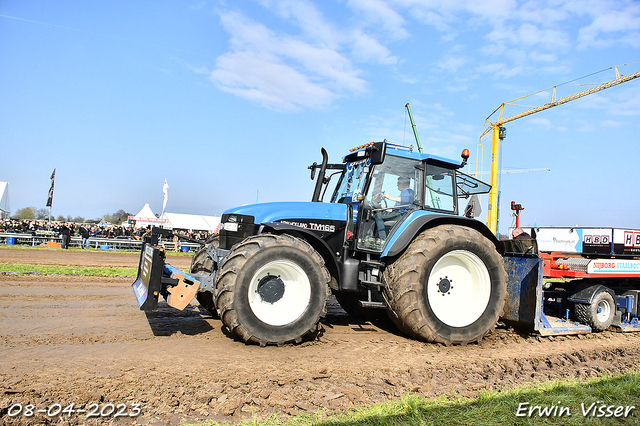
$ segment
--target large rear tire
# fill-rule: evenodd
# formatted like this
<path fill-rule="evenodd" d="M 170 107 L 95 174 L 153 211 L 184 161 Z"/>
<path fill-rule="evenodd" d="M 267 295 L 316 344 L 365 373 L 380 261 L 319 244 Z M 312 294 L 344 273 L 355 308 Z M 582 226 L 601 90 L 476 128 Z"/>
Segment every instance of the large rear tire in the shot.
<path fill-rule="evenodd" d="M 608 291 L 600 291 L 595 295 L 591 304 L 575 304 L 575 314 L 578 321 L 591 327 L 594 332 L 599 332 L 608 329 L 614 319 L 616 310 L 616 304 L 614 299 Z"/>
<path fill-rule="evenodd" d="M 234 247 L 221 264 L 216 282 L 216 300 L 222 322 L 234 336 L 247 343 L 256 343 L 262 346 L 270 344 L 298 343 L 317 331 L 320 318 L 325 316 L 330 276 L 323 259 L 306 241 L 287 235 L 260 234 L 246 239 Z"/>
<path fill-rule="evenodd" d="M 214 235 L 205 241 L 205 244 L 198 249 L 193 255 L 190 270 L 191 273 L 202 273 L 211 274 L 214 264 L 213 260 L 209 255 L 206 250 L 209 245 L 213 245 L 213 247 L 219 247 L 219 235 Z M 214 318 L 218 318 L 218 315 L 213 296 L 213 292 L 207 291 L 201 291 L 196 294 L 196 298 L 200 305 L 210 313 Z"/>
<path fill-rule="evenodd" d="M 479 341 L 494 327 L 503 311 L 506 298 L 506 276 L 502 258 L 491 241 L 474 229 L 453 225 L 442 225 L 425 231 L 416 237 L 403 254 L 384 271 L 383 279 L 386 283 L 383 294 L 388 305 L 391 318 L 403 330 L 416 339 L 447 344 L 464 344 L 474 341 Z"/>

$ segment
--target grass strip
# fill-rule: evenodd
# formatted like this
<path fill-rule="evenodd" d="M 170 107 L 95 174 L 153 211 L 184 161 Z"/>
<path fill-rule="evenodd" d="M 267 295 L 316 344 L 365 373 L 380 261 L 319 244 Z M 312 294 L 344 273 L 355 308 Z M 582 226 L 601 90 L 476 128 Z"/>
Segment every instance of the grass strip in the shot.
<path fill-rule="evenodd" d="M 137 277 L 137 268 L 127 267 L 95 267 L 73 266 L 45 265 L 20 264 L 6 263 L 0 263 L 0 271 L 6 272 L 23 273 L 40 273 L 47 274 L 76 275 L 118 276 L 122 276 Z"/>
<path fill-rule="evenodd" d="M 304 414 L 282 421 L 274 415 L 261 422 L 254 421 L 241 423 L 237 425 L 288 426 L 425 426 L 448 425 L 458 426 L 533 425 L 605 425 L 619 425 L 640 424 L 640 372 L 630 372 L 622 375 L 606 375 L 581 381 L 568 379 L 540 384 L 527 384 L 508 391 L 486 391 L 474 398 L 464 398 L 453 394 L 435 399 L 428 399 L 414 395 L 407 396 L 398 401 L 382 403 L 370 407 L 351 410 L 347 413 L 328 417 L 320 411 L 314 414 Z M 216 425 L 220 423 L 208 422 L 200 425 Z"/>

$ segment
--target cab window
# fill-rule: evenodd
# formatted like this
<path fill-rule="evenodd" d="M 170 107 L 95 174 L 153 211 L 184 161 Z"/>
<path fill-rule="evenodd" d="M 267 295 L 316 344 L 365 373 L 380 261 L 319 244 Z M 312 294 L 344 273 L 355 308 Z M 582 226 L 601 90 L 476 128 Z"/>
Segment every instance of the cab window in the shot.
<path fill-rule="evenodd" d="M 426 174 L 425 185 L 426 183 L 424 205 L 425 209 L 438 210 L 454 213 L 456 211 L 455 190 L 454 170 L 445 168 L 427 163 L 426 170 Z"/>

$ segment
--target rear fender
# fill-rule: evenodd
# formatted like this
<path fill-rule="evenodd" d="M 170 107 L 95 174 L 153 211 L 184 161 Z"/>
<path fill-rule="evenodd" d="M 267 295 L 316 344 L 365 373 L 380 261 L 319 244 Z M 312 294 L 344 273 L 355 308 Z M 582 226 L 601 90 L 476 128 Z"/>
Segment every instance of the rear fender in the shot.
<path fill-rule="evenodd" d="M 597 284 L 582 289 L 576 292 L 566 299 L 575 303 L 588 304 L 592 303 L 596 295 L 602 291 L 608 292 L 612 296 L 614 300 L 616 300 L 616 296 L 615 292 L 611 289 L 603 285 Z"/>
<path fill-rule="evenodd" d="M 419 210 L 410 213 L 403 221 L 396 230 L 387 243 L 380 257 L 393 257 L 401 254 L 416 237 L 419 234 L 426 229 L 446 224 L 450 224 L 468 227 L 476 230 L 492 242 L 500 254 L 504 254 L 504 249 L 503 245 L 489 229 L 486 225 L 477 220 L 459 216 L 432 213 L 424 210 Z"/>

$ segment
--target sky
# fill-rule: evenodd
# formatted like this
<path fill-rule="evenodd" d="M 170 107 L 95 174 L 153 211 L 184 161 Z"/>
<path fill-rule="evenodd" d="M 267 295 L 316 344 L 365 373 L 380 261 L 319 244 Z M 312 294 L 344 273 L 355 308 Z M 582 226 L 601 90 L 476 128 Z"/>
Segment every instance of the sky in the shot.
<path fill-rule="evenodd" d="M 258 202 L 310 200 L 314 189 L 307 166 L 321 160 L 320 148 L 327 148 L 330 162 L 338 162 L 354 146 L 385 139 L 400 144 L 415 144 L 405 105 L 409 102 L 424 151 L 457 160 L 465 147 L 472 153 L 466 172 L 490 170 L 491 137 L 480 138 L 487 118 L 502 103 L 555 86 L 559 98 L 616 78 L 615 65 L 621 75 L 640 71 L 640 3 L 636 0 L 568 0 L 526 1 L 504 0 L 247 0 L 139 1 L 1 0 L 0 7 L 0 181 L 9 182 L 11 212 L 24 207 L 45 208 L 52 170 L 57 169 L 52 215 L 94 218 L 122 209 L 135 215 L 147 202 L 156 214 L 162 211 L 164 179 L 168 185 L 167 212 L 218 215 L 231 207 Z M 500 175 L 500 231 L 513 224 L 510 201 L 522 204 L 521 225 L 639 227 L 640 193 L 637 174 L 640 155 L 640 78 L 507 124 L 500 156 L 502 169 L 521 172 Z M 505 108 L 503 117 L 552 101 L 551 90 L 524 98 Z"/>

